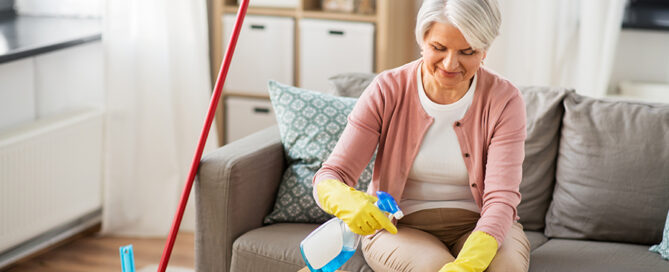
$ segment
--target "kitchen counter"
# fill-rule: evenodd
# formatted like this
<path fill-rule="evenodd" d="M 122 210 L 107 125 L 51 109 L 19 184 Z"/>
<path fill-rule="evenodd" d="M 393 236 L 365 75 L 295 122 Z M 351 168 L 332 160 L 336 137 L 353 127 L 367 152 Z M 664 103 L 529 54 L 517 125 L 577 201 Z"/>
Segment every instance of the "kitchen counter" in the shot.
<path fill-rule="evenodd" d="M 36 55 L 93 41 L 101 40 L 102 32 L 102 24 L 100 19 L 76 18 L 33 16 L 24 16 L 9 13 L 5 14 L 0 14 L 0 63 L 3 63 L 22 58 Z"/>

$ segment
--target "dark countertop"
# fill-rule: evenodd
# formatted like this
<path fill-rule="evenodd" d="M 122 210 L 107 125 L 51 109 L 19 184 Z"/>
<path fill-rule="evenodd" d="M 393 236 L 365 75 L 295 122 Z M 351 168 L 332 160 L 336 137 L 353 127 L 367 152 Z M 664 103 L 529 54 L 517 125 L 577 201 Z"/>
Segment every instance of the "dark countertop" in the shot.
<path fill-rule="evenodd" d="M 641 3 L 638 1 L 630 4 L 626 9 L 624 14 L 622 27 L 625 28 L 654 30 L 669 31 L 669 3 L 657 4 L 649 3 L 651 4 Z"/>
<path fill-rule="evenodd" d="M 0 14 L 0 63 L 3 63 L 22 58 L 32 56 L 68 47 L 93 41 L 101 40 L 102 26 L 100 19 L 67 18 L 59 17 L 25 16 L 18 16 L 10 13 L 8 14 Z"/>

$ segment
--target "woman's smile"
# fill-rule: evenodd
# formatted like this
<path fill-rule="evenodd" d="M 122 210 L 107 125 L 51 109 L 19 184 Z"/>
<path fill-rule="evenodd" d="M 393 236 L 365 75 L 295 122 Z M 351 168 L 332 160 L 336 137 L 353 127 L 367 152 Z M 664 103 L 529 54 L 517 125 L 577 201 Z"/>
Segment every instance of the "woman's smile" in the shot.
<path fill-rule="evenodd" d="M 459 72 L 450 72 L 446 70 L 442 69 L 438 67 L 436 68 L 439 73 L 439 75 L 448 78 L 454 78 L 462 74 Z"/>

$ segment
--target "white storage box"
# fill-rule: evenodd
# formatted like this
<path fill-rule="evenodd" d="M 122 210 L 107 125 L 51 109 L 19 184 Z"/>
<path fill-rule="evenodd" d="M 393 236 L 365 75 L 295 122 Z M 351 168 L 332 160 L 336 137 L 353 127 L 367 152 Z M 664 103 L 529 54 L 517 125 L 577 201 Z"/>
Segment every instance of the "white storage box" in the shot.
<path fill-rule="evenodd" d="M 253 133 L 273 125 L 277 123 L 276 122 L 274 111 L 269 100 L 248 98 L 232 97 L 227 97 L 225 101 L 226 116 L 225 125 L 226 142 L 228 143 L 242 138 Z"/>
<path fill-rule="evenodd" d="M 269 79 L 292 85 L 294 77 L 294 22 L 292 18 L 249 15 L 245 18 L 225 84 L 224 90 L 234 92 L 267 95 L 267 85 Z M 232 14 L 227 14 L 223 16 L 224 37 L 223 46 L 224 54 L 230 38 L 236 17 Z"/>
<path fill-rule="evenodd" d="M 298 4 L 298 0 L 252 0 L 249 2 L 249 6 L 256 7 L 265 7 L 286 8 L 296 8 Z M 238 4 L 241 4 L 242 0 L 237 0 Z"/>
<path fill-rule="evenodd" d="M 370 23 L 351 22 L 311 19 L 303 19 L 299 21 L 300 41 L 299 72 L 300 87 L 318 91 L 325 92 L 329 90 L 328 78 L 339 73 L 356 72 L 369 73 L 373 72 L 374 48 L 374 25 Z"/>

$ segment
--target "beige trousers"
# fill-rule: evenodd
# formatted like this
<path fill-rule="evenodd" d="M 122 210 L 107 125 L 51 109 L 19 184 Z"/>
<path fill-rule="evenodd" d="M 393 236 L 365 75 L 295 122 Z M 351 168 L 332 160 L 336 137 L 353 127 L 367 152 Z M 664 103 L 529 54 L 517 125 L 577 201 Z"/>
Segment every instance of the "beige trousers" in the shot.
<path fill-rule="evenodd" d="M 398 233 L 394 235 L 383 231 L 362 238 L 362 252 L 369 266 L 375 271 L 430 272 L 436 272 L 447 263 L 453 261 L 463 246 L 466 240 L 476 225 L 480 215 L 474 212 L 462 209 L 440 208 L 419 211 L 406 216 L 398 222 Z M 486 271 L 493 272 L 527 272 L 529 267 L 530 245 L 521 224 L 515 222 L 507 233 L 503 243 Z"/>

